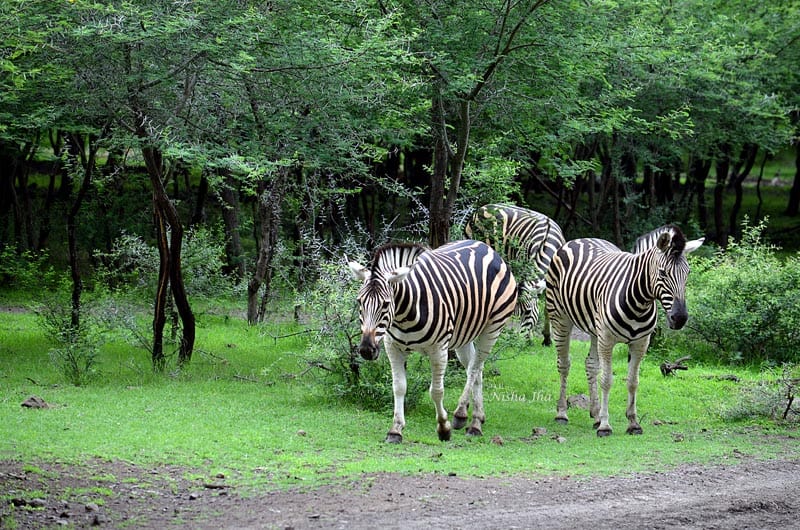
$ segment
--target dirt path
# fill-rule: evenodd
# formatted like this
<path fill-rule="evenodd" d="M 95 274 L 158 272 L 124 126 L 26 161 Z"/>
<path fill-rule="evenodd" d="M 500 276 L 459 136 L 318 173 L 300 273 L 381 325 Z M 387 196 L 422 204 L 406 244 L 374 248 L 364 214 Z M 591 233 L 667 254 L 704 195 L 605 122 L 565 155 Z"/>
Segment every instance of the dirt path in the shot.
<path fill-rule="evenodd" d="M 579 529 L 701 528 L 705 529 L 800 528 L 800 461 L 746 461 L 734 466 L 686 466 L 670 472 L 592 479 L 548 477 L 533 479 L 511 478 L 470 479 L 444 475 L 408 476 L 385 474 L 364 476 L 350 482 L 306 491 L 285 491 L 245 497 L 224 486 L 225 477 L 217 477 L 210 484 L 182 479 L 185 470 L 175 468 L 143 469 L 123 463 L 98 462 L 78 469 L 55 465 L 38 465 L 35 473 L 18 462 L 0 462 L 0 494 L 14 501 L 0 508 L 0 528 L 51 528 L 66 524 L 74 527 L 139 528 L 184 527 L 196 529 L 308 529 L 363 528 L 397 529 L 518 528 Z"/>

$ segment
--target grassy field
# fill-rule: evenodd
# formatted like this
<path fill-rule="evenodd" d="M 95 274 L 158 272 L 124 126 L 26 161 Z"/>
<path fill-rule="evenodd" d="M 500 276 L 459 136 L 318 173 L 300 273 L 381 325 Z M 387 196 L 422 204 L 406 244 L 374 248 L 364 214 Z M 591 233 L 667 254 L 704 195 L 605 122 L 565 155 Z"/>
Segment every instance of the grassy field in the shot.
<path fill-rule="evenodd" d="M 459 431 L 448 444 L 437 441 L 433 407 L 426 395 L 408 415 L 403 445 L 384 444 L 392 413 L 335 401 L 326 390 L 322 370 L 307 370 L 305 338 L 294 325 L 251 327 L 241 320 L 204 312 L 198 322 L 197 350 L 189 368 L 161 375 L 153 374 L 147 352 L 110 337 L 97 359 L 100 376 L 81 388 L 68 384 L 49 360 L 50 345 L 32 312 L 3 311 L 0 317 L 0 458 L 26 462 L 51 461 L 78 463 L 94 459 L 117 459 L 144 465 L 170 463 L 207 477 L 221 472 L 245 489 L 313 484 L 367 472 L 438 473 L 478 476 L 515 474 L 604 475 L 670 468 L 685 462 L 734 462 L 744 454 L 763 458 L 798 457 L 797 428 L 768 421 L 726 422 L 720 412 L 738 403 L 740 386 L 761 376 L 755 372 L 695 364 L 675 377 L 663 378 L 656 357 L 643 362 L 638 408 L 645 435 L 625 436 L 625 348 L 618 350 L 610 412 L 615 434 L 607 439 L 596 438 L 587 411 L 571 409 L 569 426 L 554 423 L 558 383 L 554 351 L 532 343 L 520 348 L 519 341 L 507 340 L 498 352 L 499 358 L 488 366 L 485 387 L 487 418 L 483 438 L 469 439 Z M 576 341 L 569 394 L 587 393 L 582 360 L 589 344 Z M 51 405 L 45 409 L 25 409 L 20 403 L 35 394 Z M 446 404 L 451 412 L 461 390 L 458 381 L 446 388 Z M 743 381 L 738 383 L 716 377 L 733 373 Z M 534 427 L 546 428 L 544 436 L 532 437 Z"/>

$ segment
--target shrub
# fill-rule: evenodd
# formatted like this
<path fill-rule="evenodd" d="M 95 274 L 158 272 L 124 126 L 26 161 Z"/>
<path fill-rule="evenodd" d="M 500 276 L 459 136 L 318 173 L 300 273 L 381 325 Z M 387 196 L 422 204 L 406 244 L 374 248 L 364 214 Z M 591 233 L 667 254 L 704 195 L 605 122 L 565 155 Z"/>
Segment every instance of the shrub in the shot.
<path fill-rule="evenodd" d="M 19 254 L 11 245 L 0 248 L 0 287 L 16 289 L 24 291 L 37 291 L 54 289 L 58 286 L 60 278 L 49 263 L 49 255 L 45 252 L 25 251 Z"/>
<path fill-rule="evenodd" d="M 767 221 L 751 227 L 745 219 L 741 241 L 730 241 L 727 249 L 719 251 L 713 258 L 700 258 L 694 262 L 687 295 L 690 317 L 686 338 L 710 345 L 724 362 L 761 363 L 773 366 L 786 362 L 799 362 L 800 358 L 796 345 L 800 339 L 800 260 L 797 255 L 781 260 L 776 256 L 775 247 L 764 243 L 761 236 Z"/>
<path fill-rule="evenodd" d="M 186 290 L 191 295 L 216 296 L 234 291 L 233 281 L 224 275 L 224 237 L 219 230 L 203 227 L 197 227 L 186 232 L 182 247 L 182 269 Z M 139 288 L 154 289 L 157 279 L 159 264 L 159 257 L 157 248 L 149 244 L 140 236 L 124 233 L 114 241 L 110 252 L 96 252 L 95 256 L 101 261 L 97 274 L 99 281 L 109 288 Z"/>
<path fill-rule="evenodd" d="M 40 324 L 46 333 L 57 346 L 49 351 L 49 355 L 52 363 L 70 384 L 81 386 L 90 382 L 97 374 L 96 363 L 100 342 L 100 331 L 94 320 L 82 314 L 83 321 L 81 325 L 77 327 L 72 324 L 71 304 L 60 296 L 54 295 L 45 298 L 36 310 Z"/>
<path fill-rule="evenodd" d="M 793 407 L 794 399 L 800 380 L 796 375 L 797 368 L 785 364 L 780 370 L 772 370 L 765 374 L 766 379 L 744 384 L 740 388 L 737 400 L 732 404 L 722 409 L 721 414 L 724 419 L 731 421 L 751 419 L 763 419 L 798 421 L 798 414 Z"/>
<path fill-rule="evenodd" d="M 325 387 L 332 397 L 373 410 L 392 410 L 393 398 L 391 371 L 388 360 L 384 354 L 378 361 L 364 361 L 357 352 L 360 335 L 359 317 L 356 299 L 360 283 L 353 278 L 343 259 L 320 262 L 319 277 L 314 288 L 298 296 L 298 305 L 309 311 L 314 328 L 310 336 L 307 362 L 310 366 L 320 369 L 325 379 Z M 429 380 L 429 372 L 419 365 L 425 361 L 419 356 L 412 356 L 407 374 L 408 385 L 405 403 L 406 410 L 412 410 L 427 387 Z"/>

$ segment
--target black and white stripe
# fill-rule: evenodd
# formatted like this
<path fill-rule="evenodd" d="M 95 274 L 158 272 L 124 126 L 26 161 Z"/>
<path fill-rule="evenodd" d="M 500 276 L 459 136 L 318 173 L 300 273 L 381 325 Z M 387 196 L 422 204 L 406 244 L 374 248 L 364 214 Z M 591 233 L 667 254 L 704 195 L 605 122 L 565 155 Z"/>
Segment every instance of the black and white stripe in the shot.
<path fill-rule="evenodd" d="M 532 210 L 511 205 L 488 204 L 481 207 L 477 210 L 465 227 L 465 234 L 469 237 L 487 242 L 500 252 L 507 261 L 513 267 L 522 261 L 530 265 L 532 269 L 524 272 L 516 269 L 516 275 L 520 282 L 520 293 L 516 311 L 521 315 L 520 330 L 531 335 L 539 320 L 539 296 L 545 290 L 544 277 L 552 259 L 558 249 L 565 241 L 561 228 L 554 220 L 543 214 Z M 544 345 L 550 345 L 550 328 L 547 315 L 545 312 L 543 327 Z"/>
<path fill-rule="evenodd" d="M 394 421 L 387 437 L 388 442 L 401 442 L 404 424 L 404 401 L 406 389 L 405 365 L 407 356 L 414 350 L 430 356 L 432 375 L 430 393 L 436 407 L 439 439 L 450 439 L 451 425 L 443 405 L 444 377 L 449 349 L 453 350 L 467 370 L 467 381 L 454 414 L 452 428 L 460 429 L 465 426 L 471 396 L 473 405 L 472 422 L 466 434 L 479 435 L 485 418 L 482 395 L 482 367 L 516 304 L 517 286 L 513 275 L 498 253 L 482 242 L 465 240 L 451 243 L 434 250 L 411 244 L 388 245 L 377 249 L 369 268 L 352 261 L 349 265 L 355 276 L 364 282 L 358 296 L 362 337 L 358 351 L 365 359 L 374 360 L 379 357 L 379 342 L 383 339 L 392 370 L 394 397 Z"/>
<path fill-rule="evenodd" d="M 589 383 L 591 416 L 596 419 L 599 436 L 610 435 L 612 430 L 608 421 L 608 395 L 612 383 L 611 356 L 615 343 L 629 344 L 628 403 L 626 414 L 629 421 L 627 433 L 640 434 L 642 430 L 637 420 L 636 403 L 639 365 L 648 348 L 651 334 L 657 323 L 659 302 L 666 312 L 669 326 L 674 329 L 682 329 L 688 318 L 685 300 L 685 286 L 689 271 L 686 255 L 700 246 L 703 240 L 687 241 L 679 228 L 673 226 L 659 234 L 654 246 L 637 254 L 625 253 L 609 242 L 598 239 L 577 239 L 564 244 L 555 255 L 546 277 L 546 305 L 558 354 L 558 368 L 562 379 L 556 421 L 567 422 L 566 383 L 570 367 L 569 348 L 571 330 L 576 326 L 591 336 L 591 346 L 586 361 L 586 371 Z M 602 401 L 598 402 L 597 377 L 601 369 Z"/>

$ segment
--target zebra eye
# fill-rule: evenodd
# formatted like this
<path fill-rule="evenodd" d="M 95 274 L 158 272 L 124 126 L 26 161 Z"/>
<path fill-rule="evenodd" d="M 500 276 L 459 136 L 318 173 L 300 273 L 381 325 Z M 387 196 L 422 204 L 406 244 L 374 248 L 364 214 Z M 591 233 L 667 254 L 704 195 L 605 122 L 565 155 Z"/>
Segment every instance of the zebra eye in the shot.
<path fill-rule="evenodd" d="M 665 269 L 659 269 L 659 271 L 658 273 L 660 278 L 665 278 L 667 275 L 667 273 Z"/>

